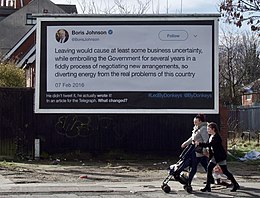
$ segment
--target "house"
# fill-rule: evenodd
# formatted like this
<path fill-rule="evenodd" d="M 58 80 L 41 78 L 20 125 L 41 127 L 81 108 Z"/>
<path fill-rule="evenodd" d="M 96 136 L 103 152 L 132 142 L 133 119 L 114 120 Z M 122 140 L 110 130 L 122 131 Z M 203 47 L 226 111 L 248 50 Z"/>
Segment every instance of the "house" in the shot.
<path fill-rule="evenodd" d="M 35 56 L 36 32 L 36 19 L 32 17 L 34 13 L 35 14 L 77 14 L 77 10 L 75 5 L 54 4 L 52 1 L 48 0 L 0 0 L 0 13 L 4 13 L 0 15 L 0 58 L 5 61 L 12 61 L 19 67 L 26 69 L 26 80 L 27 78 L 26 87 L 33 87 L 34 85 Z"/>
<path fill-rule="evenodd" d="M 246 107 L 247 106 L 260 106 L 260 78 L 255 81 L 251 83 L 250 84 L 245 86 L 241 89 L 240 90 L 242 94 L 242 106 Z"/>
<path fill-rule="evenodd" d="M 12 6 L 7 6 L 5 5 L 4 7 L 4 4 L 2 5 L 0 0 L 0 21 L 2 20 L 16 11 L 18 10 Z"/>

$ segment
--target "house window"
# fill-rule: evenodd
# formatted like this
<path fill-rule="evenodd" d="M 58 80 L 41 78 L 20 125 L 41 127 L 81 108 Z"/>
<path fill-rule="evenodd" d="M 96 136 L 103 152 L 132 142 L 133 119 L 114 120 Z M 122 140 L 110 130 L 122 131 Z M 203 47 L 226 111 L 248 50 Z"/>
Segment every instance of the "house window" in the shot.
<path fill-rule="evenodd" d="M 253 96 L 249 95 L 245 95 L 246 99 L 247 100 L 251 100 L 251 97 Z"/>
<path fill-rule="evenodd" d="M 32 17 L 32 14 L 31 13 L 27 13 L 26 16 L 26 25 L 32 25 L 36 24 L 36 18 Z"/>

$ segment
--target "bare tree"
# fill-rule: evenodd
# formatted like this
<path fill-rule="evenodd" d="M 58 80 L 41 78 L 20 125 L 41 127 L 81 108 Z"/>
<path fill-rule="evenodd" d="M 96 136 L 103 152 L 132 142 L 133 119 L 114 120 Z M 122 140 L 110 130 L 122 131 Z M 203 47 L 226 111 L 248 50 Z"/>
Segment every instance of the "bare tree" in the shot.
<path fill-rule="evenodd" d="M 241 27 L 243 22 L 245 22 L 249 25 L 251 26 L 251 30 L 253 31 L 257 31 L 260 37 L 260 1 L 258 0 L 220 0 L 222 1 L 220 5 L 220 10 L 222 14 L 222 17 L 226 18 L 226 21 L 230 23 L 234 23 L 236 26 Z"/>
<path fill-rule="evenodd" d="M 231 31 L 226 31 L 222 30 L 223 34 L 220 40 L 220 51 L 219 55 L 220 75 L 220 99 L 223 103 L 236 105 L 240 104 L 240 95 L 239 90 L 243 85 L 253 81 L 257 78 L 259 78 L 259 53 L 257 49 L 259 45 L 256 34 L 253 36 L 249 36 L 249 33 L 240 35 Z"/>
<path fill-rule="evenodd" d="M 114 0 L 113 3 L 109 3 L 109 1 L 101 0 L 97 2 L 98 1 L 92 0 L 77 0 L 77 2 L 79 6 L 82 13 L 89 14 L 145 14 L 149 9 L 152 3 L 152 0 L 138 0 L 134 3 L 126 0 Z"/>
<path fill-rule="evenodd" d="M 79 6 L 82 12 L 83 13 L 94 14 L 98 14 L 99 10 L 100 10 L 99 8 L 94 1 L 95 0 L 77 0 Z"/>
<path fill-rule="evenodd" d="M 259 46 L 260 42 L 259 37 L 255 34 L 253 34 L 248 32 L 243 35 L 242 39 L 243 51 L 243 55 L 242 53 L 243 60 L 242 64 L 245 68 L 245 74 L 243 80 L 243 84 L 248 84 L 258 79 L 259 79 L 260 75 L 260 48 L 259 50 L 260 44 Z"/>
<path fill-rule="evenodd" d="M 241 71 L 239 67 L 237 68 L 237 64 L 236 62 L 238 57 L 238 53 L 237 44 L 239 40 L 239 38 L 231 33 L 227 33 L 223 31 L 223 37 L 221 41 L 220 48 L 220 54 L 219 52 L 220 57 L 219 61 L 220 71 L 220 100 L 224 103 L 229 104 L 233 104 L 238 102 L 236 98 L 236 94 L 238 89 L 238 85 L 241 84 L 243 71 Z"/>
<path fill-rule="evenodd" d="M 137 6 L 135 4 L 131 4 L 129 7 L 128 2 L 130 1 L 118 0 L 114 0 L 114 2 L 118 9 L 119 13 L 124 14 L 142 14 L 146 13 L 146 12 L 149 8 L 152 1 L 153 0 L 146 0 L 144 1 L 140 0 L 136 0 Z"/>
<path fill-rule="evenodd" d="M 160 3 L 159 5 L 159 0 L 154 0 L 157 1 L 157 4 L 153 2 L 155 1 L 153 0 L 151 2 L 151 4 L 152 8 L 151 6 L 152 13 L 157 14 L 161 13 L 160 12 L 160 5 L 159 7 Z"/>

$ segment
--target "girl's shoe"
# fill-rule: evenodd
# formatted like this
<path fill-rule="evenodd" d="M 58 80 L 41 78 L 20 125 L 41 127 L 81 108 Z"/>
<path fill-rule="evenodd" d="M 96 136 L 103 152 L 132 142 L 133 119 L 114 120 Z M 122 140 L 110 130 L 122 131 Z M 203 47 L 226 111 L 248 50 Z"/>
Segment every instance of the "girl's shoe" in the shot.
<path fill-rule="evenodd" d="M 238 183 L 234 184 L 232 189 L 230 191 L 232 192 L 236 192 L 239 188 L 240 190 L 240 187 Z"/>
<path fill-rule="evenodd" d="M 199 190 L 202 192 L 211 192 L 211 188 L 206 186 L 205 188 Z"/>

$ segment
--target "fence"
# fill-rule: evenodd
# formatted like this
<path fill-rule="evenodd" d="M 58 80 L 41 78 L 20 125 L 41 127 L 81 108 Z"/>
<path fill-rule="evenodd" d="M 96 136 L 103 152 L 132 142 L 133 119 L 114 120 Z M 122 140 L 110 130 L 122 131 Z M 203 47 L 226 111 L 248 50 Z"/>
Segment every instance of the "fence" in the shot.
<path fill-rule="evenodd" d="M 173 156 L 178 156 L 181 150 L 180 146 L 183 141 L 190 137 L 193 124 L 193 120 L 194 114 L 109 114 L 34 114 L 33 109 L 33 103 L 34 89 L 6 89 L 0 88 L 0 156 L 32 157 L 34 154 L 34 139 L 40 139 L 40 143 L 41 155 L 45 154 L 48 156 L 58 153 L 68 153 L 73 151 L 94 153 L 107 152 L 113 150 L 119 150 L 134 153 L 138 153 L 169 154 Z M 219 123 L 219 114 L 209 114 L 206 119 Z"/>
<path fill-rule="evenodd" d="M 247 108 L 238 106 L 240 107 L 229 108 L 229 122 L 228 120 L 229 125 L 229 130 L 244 131 L 260 131 L 260 124 L 259 120 L 260 114 L 260 106 L 247 107 Z"/>
<path fill-rule="evenodd" d="M 237 107 L 229 108 L 229 116 L 228 114 L 229 119 L 228 120 L 229 134 L 228 134 L 231 139 L 231 137 L 233 138 L 239 136 L 243 138 L 245 136 L 250 140 L 251 137 L 255 137 L 257 138 L 259 143 L 260 129 L 260 124 L 259 120 L 260 114 L 260 106 L 244 107 L 239 106 Z"/>
<path fill-rule="evenodd" d="M 34 137 L 33 130 L 32 132 L 34 121 L 34 117 L 32 113 L 33 111 L 33 99 L 32 97 L 33 93 L 33 89 L 16 89 L 0 88 L 0 99 L 1 103 L 0 108 L 0 155 L 5 156 L 18 156 L 24 153 L 29 153 L 31 150 L 31 146 L 30 142 Z"/>

